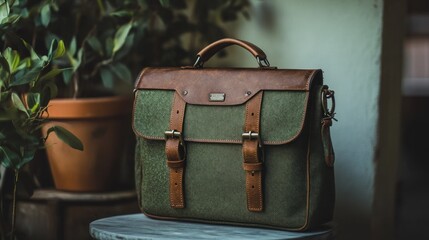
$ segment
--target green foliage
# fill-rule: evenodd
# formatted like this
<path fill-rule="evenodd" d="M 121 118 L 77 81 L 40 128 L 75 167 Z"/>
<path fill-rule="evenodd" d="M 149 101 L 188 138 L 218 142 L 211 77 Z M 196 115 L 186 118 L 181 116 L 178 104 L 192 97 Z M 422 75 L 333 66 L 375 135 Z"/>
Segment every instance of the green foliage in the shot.
<path fill-rule="evenodd" d="M 38 52 L 49 49 L 48 43 L 53 39 L 63 39 L 67 49 L 63 57 L 53 61 L 57 69 L 70 69 L 61 73 L 60 94 L 67 97 L 85 97 L 94 95 L 94 90 L 116 94 L 115 90 L 126 84 L 131 91 L 133 81 L 143 66 L 176 66 L 191 65 L 195 59 L 195 53 L 205 45 L 228 35 L 225 29 L 226 23 L 236 20 L 240 17 L 248 18 L 249 0 L 235 0 L 231 1 L 217 0 L 204 1 L 192 0 L 84 0 L 80 1 L 58 0 L 54 1 L 36 0 L 30 5 L 24 0 L 20 0 L 21 9 L 27 9 L 20 16 L 21 20 L 14 28 L 28 34 L 27 39 Z M 34 77 L 30 74 L 27 79 Z"/>
<path fill-rule="evenodd" d="M 50 133 L 55 132 L 59 139 L 60 139 L 66 143 L 73 148 L 78 150 L 83 151 L 84 149 L 84 147 L 82 143 L 79 139 L 66 129 L 60 126 L 54 126 L 48 129 L 46 138 L 48 137 Z"/>
<path fill-rule="evenodd" d="M 33 159 L 37 150 L 42 147 L 46 138 L 40 136 L 40 128 L 47 120 L 43 116 L 47 111 L 49 100 L 57 95 L 57 89 L 53 79 L 65 70 L 57 67 L 52 67 L 53 62 L 62 59 L 66 52 L 64 41 L 52 38 L 47 49 L 47 55 L 39 55 L 29 43 L 16 34 L 20 23 L 25 20 L 16 15 L 26 16 L 24 9 L 18 7 L 26 1 L 17 1 L 10 6 L 8 1 L 0 1 L 0 21 L 1 43 L 4 48 L 0 53 L 0 163 L 4 166 L 18 171 L 27 163 Z M 83 150 L 82 143 L 72 134 L 63 128 L 54 126 L 52 131 L 61 139 L 72 147 Z M 41 22 L 43 26 L 48 26 L 50 19 L 50 4 L 40 5 L 41 13 Z"/>

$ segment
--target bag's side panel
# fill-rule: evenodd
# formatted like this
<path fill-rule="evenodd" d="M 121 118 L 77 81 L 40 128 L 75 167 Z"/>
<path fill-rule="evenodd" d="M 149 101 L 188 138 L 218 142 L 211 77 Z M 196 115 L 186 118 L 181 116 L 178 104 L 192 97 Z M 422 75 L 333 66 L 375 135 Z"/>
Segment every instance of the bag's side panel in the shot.
<path fill-rule="evenodd" d="M 314 87 L 311 92 L 311 102 L 312 114 L 308 116 L 311 120 L 311 137 L 310 144 L 311 148 L 310 165 L 310 212 L 309 227 L 315 226 L 319 226 L 332 220 L 335 200 L 334 168 L 327 165 L 324 159 L 324 153 L 321 134 L 321 122 L 323 114 L 321 99 L 321 92 L 322 86 L 319 85 Z"/>

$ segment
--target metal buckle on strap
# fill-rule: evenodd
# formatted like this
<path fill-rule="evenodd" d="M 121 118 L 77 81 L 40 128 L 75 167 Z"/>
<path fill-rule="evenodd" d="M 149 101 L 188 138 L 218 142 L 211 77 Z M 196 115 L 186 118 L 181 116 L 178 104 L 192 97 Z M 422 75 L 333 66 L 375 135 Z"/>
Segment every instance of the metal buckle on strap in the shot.
<path fill-rule="evenodd" d="M 180 158 L 181 160 L 185 160 L 186 156 L 186 148 L 185 143 L 182 136 L 181 132 L 180 132 L 176 130 L 169 130 L 165 131 L 165 140 L 167 141 L 170 139 L 179 139 L 179 150 L 178 148 Z"/>
<path fill-rule="evenodd" d="M 248 132 L 242 133 L 242 139 L 245 140 L 259 140 L 259 134 L 255 132 L 250 131 Z"/>
<path fill-rule="evenodd" d="M 171 139 L 175 139 L 175 138 L 179 139 L 182 144 L 183 142 L 183 140 L 181 132 L 180 132 L 176 130 L 169 130 L 165 131 L 165 138 L 166 140 Z"/>
<path fill-rule="evenodd" d="M 242 133 L 242 137 L 243 141 L 246 140 L 256 140 L 258 143 L 258 156 L 261 162 L 264 162 L 264 154 L 263 147 L 261 139 L 259 135 L 259 133 L 254 132 L 250 131 L 248 132 Z"/>

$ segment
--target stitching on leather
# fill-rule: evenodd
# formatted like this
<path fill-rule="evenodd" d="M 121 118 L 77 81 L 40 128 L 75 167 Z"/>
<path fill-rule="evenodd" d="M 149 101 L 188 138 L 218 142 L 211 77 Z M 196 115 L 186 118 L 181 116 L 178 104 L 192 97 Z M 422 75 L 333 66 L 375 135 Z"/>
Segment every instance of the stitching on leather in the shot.
<path fill-rule="evenodd" d="M 179 192 L 180 200 L 179 207 L 183 207 L 184 203 L 183 198 L 183 168 L 180 168 L 178 172 L 179 176 Z"/>
<path fill-rule="evenodd" d="M 246 103 L 245 114 L 245 121 L 244 130 L 245 132 L 249 130 L 247 128 L 248 126 L 248 121 L 249 109 L 248 111 L 249 107 L 249 103 L 248 105 L 249 102 Z M 251 100 L 252 99 L 248 100 L 251 101 Z"/>
<path fill-rule="evenodd" d="M 174 113 L 176 106 L 176 94 L 173 94 L 173 98 L 172 107 L 170 115 L 169 127 L 171 128 L 175 126 L 173 126 L 173 121 L 175 120 L 172 120 L 176 117 L 174 117 Z M 175 129 L 169 129 L 172 130 L 177 130 Z"/>
<path fill-rule="evenodd" d="M 258 106 L 257 113 L 258 114 L 257 119 L 257 131 L 259 134 L 260 130 L 260 122 L 261 114 L 262 102 L 263 96 L 263 92 L 262 90 L 259 94 L 258 92 L 258 98 L 257 102 Z"/>
<path fill-rule="evenodd" d="M 250 182 L 249 184 L 250 181 L 247 179 L 249 179 L 248 174 L 250 173 L 246 171 L 245 178 L 246 176 L 246 190 L 247 204 L 247 208 L 250 209 L 251 209 L 250 202 L 250 197 L 249 188 L 250 190 L 249 186 Z"/>
<path fill-rule="evenodd" d="M 246 171 L 246 184 L 247 206 L 248 210 L 253 211 L 258 211 L 262 210 L 262 188 L 261 190 L 262 173 L 263 172 L 259 171 L 255 174 L 251 175 L 250 171 Z M 264 92 L 259 92 L 254 99 L 249 100 L 246 105 L 246 111 L 244 132 L 255 130 L 259 134 L 260 126 L 260 116 L 262 101 L 262 93 Z M 258 146 L 253 146 L 252 142 L 243 140 L 243 153 L 244 163 L 248 162 L 249 158 L 248 154 L 250 151 L 251 157 L 251 162 L 257 161 Z M 253 120 L 254 117 L 256 117 L 256 125 L 254 130 L 251 126 L 249 128 L 249 121 L 255 122 Z M 250 109 L 249 105 L 252 105 L 252 110 L 256 110 L 253 116 L 252 114 L 252 120 L 249 120 Z M 252 199 L 256 193 L 259 201 L 255 203 Z M 257 185 L 257 193 L 256 190 L 254 185 Z M 253 184 L 253 188 L 249 187 Z"/>
<path fill-rule="evenodd" d="M 183 167 L 176 169 L 170 169 L 169 186 L 170 184 L 170 205 L 173 207 L 179 207 L 179 208 L 184 206 L 183 199 Z M 187 105 L 180 99 L 176 101 L 178 93 L 176 91 L 173 97 L 173 101 L 170 114 L 170 122 L 169 122 L 171 130 L 177 130 L 181 132 L 183 127 L 184 110 Z M 173 149 L 177 159 L 180 159 L 180 155 L 178 151 L 178 148 L 180 144 L 179 142 L 177 148 Z M 166 151 L 167 153 L 171 150 L 170 145 L 166 140 Z M 177 189 L 174 182 L 172 182 L 172 178 L 178 178 Z M 179 195 L 179 199 L 177 199 L 177 191 Z M 177 120 L 179 116 L 179 123 Z M 168 161 L 168 155 L 167 158 Z"/>
<path fill-rule="evenodd" d="M 170 202 L 170 206 L 173 207 L 175 206 L 175 202 L 173 198 L 173 194 L 171 194 L 172 190 L 172 186 L 173 187 L 170 178 L 171 180 L 171 175 L 175 173 L 171 172 L 174 170 L 170 168 L 169 171 L 170 169 L 169 174 L 170 177 L 169 182 L 169 192 Z"/>

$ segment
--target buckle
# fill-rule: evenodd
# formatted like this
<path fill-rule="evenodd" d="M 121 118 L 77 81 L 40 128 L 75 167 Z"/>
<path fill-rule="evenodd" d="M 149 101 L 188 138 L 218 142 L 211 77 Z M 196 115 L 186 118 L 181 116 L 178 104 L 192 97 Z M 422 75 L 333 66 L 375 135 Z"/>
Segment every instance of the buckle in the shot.
<path fill-rule="evenodd" d="M 186 148 L 185 143 L 182 136 L 181 132 L 180 132 L 176 130 L 169 130 L 165 131 L 165 140 L 167 141 L 170 139 L 179 139 L 179 149 L 178 147 L 179 155 L 181 160 L 185 160 L 186 154 Z"/>
<path fill-rule="evenodd" d="M 259 140 L 259 134 L 255 132 L 250 131 L 248 132 L 242 133 L 242 139 L 245 140 Z"/>
<path fill-rule="evenodd" d="M 165 138 L 166 140 L 171 139 L 179 139 L 181 144 L 182 142 L 183 144 L 183 140 L 181 132 L 180 132 L 176 130 L 168 130 L 166 131 L 165 132 Z"/>
<path fill-rule="evenodd" d="M 263 147 L 261 139 L 259 135 L 259 133 L 250 131 L 248 132 L 242 133 L 242 137 L 243 141 L 246 140 L 251 140 L 249 141 L 256 140 L 258 144 L 257 149 L 258 158 L 260 159 L 260 162 L 264 162 L 264 154 Z"/>

